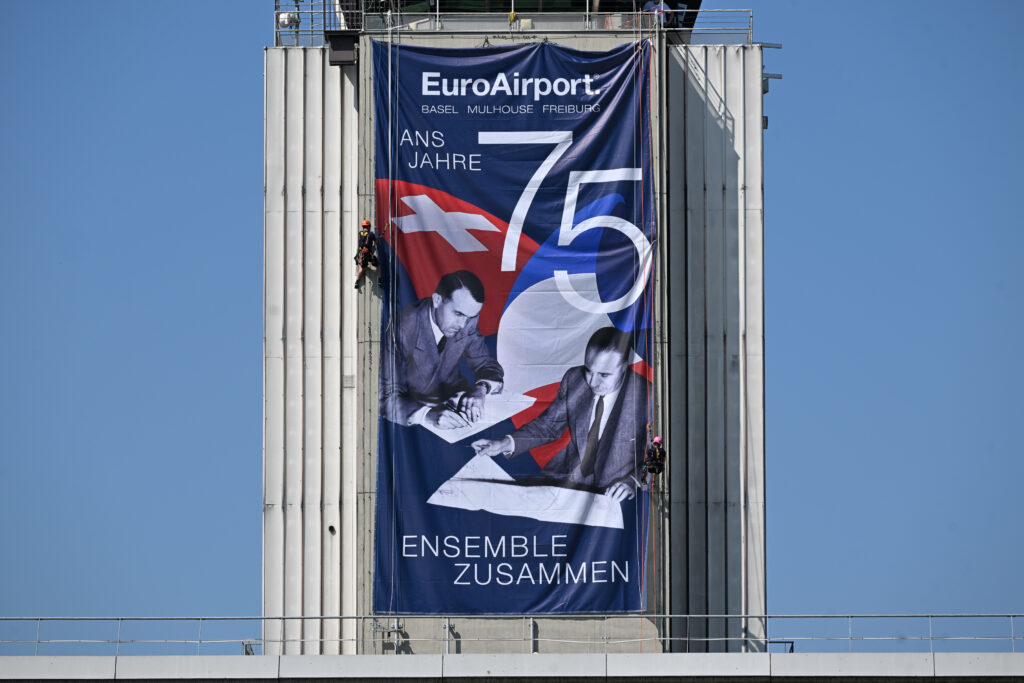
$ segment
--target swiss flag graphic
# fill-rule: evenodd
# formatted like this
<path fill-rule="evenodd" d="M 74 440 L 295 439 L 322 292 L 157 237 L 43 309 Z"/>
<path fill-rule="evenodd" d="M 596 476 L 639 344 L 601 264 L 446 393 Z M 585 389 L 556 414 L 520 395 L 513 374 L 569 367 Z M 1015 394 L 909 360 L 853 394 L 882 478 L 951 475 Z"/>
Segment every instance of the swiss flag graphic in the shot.
<path fill-rule="evenodd" d="M 520 236 L 515 271 L 501 271 L 501 260 L 508 224 L 503 220 L 443 191 L 408 182 L 377 179 L 376 184 L 377 206 L 377 222 L 383 239 L 389 244 L 408 273 L 418 298 L 430 297 L 442 275 L 459 270 L 468 270 L 478 276 L 485 287 L 485 301 L 477 327 L 484 336 L 495 334 L 507 298 L 521 267 L 538 249 L 537 243 L 524 235 Z"/>

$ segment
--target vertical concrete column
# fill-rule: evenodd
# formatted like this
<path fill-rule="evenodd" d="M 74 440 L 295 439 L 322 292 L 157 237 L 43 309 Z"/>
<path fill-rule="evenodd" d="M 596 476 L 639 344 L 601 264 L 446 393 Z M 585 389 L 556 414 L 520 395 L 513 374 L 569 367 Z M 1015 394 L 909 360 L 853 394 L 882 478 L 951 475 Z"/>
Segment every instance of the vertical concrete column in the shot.
<path fill-rule="evenodd" d="M 266 69 L 265 329 L 264 334 L 264 615 L 296 617 L 337 616 L 356 613 L 357 502 L 357 415 L 361 400 L 354 379 L 358 371 L 356 294 L 351 288 L 357 217 L 358 101 L 354 67 L 331 67 L 323 48 L 276 48 L 267 50 Z M 341 652 L 341 641 L 353 642 L 355 634 L 352 621 L 298 619 L 270 621 L 264 628 L 267 653 L 310 654 Z"/>
<path fill-rule="evenodd" d="M 755 46 L 679 46 L 669 57 L 669 111 L 682 117 L 682 134 L 668 138 L 668 176 L 681 182 L 682 198 L 669 202 L 672 228 L 669 252 L 675 270 L 668 283 L 669 294 L 686 305 L 685 322 L 677 315 L 671 320 L 669 409 L 672 440 L 672 612 L 695 615 L 738 615 L 764 611 L 763 386 L 762 168 L 760 49 Z M 721 651 L 742 649 L 750 627 L 739 619 L 690 619 L 673 624 L 673 636 L 690 639 L 674 646 L 681 651 Z"/>
<path fill-rule="evenodd" d="M 263 519 L 263 614 L 269 616 L 283 615 L 284 473 L 284 358 L 284 157 L 285 87 L 283 50 L 266 50 L 265 56 L 265 191 L 264 258 L 264 339 Z M 279 654 L 282 635 L 280 622 L 264 623 L 264 653 Z"/>
<path fill-rule="evenodd" d="M 324 300 L 323 197 L 324 163 L 323 128 L 324 62 L 321 50 L 303 50 L 304 76 L 302 87 L 304 98 L 304 140 L 303 197 L 304 241 L 303 264 L 304 275 L 303 312 L 303 418 L 303 482 L 302 505 L 303 540 L 302 615 L 308 617 L 321 617 L 322 582 L 321 569 L 323 565 L 322 547 L 323 425 L 323 304 Z M 302 621 L 303 641 L 302 654 L 320 654 L 321 622 L 316 619 Z"/>
<path fill-rule="evenodd" d="M 372 218 L 372 213 L 363 213 L 358 191 L 360 180 L 360 94 L 358 84 L 358 66 L 335 67 L 341 71 L 341 138 L 340 152 L 342 167 L 342 278 L 343 320 L 342 338 L 343 358 L 342 390 L 343 394 L 341 424 L 342 433 L 341 504 L 343 544 L 341 555 L 341 614 L 349 616 L 361 614 L 358 598 L 358 589 L 364 575 L 359 564 L 362 534 L 361 526 L 373 522 L 359 518 L 361 447 L 359 435 L 361 395 L 357 380 L 361 369 L 357 333 L 359 296 L 352 286 L 356 270 L 351 256 L 355 250 L 359 221 L 364 217 Z M 355 621 L 350 619 L 342 623 L 343 654 L 354 654 L 357 634 Z"/>
<path fill-rule="evenodd" d="M 323 407 L 322 487 L 321 558 L 321 613 L 326 616 L 340 616 L 343 589 L 341 555 L 345 537 L 342 522 L 342 428 L 342 332 L 344 280 L 342 276 L 345 251 L 342 238 L 343 194 L 342 157 L 334 151 L 340 149 L 343 138 L 341 114 L 343 106 L 341 68 L 328 66 L 326 53 L 322 53 L 323 67 L 323 254 Z M 321 651 L 325 654 L 340 654 L 341 623 L 333 618 L 323 622 Z"/>

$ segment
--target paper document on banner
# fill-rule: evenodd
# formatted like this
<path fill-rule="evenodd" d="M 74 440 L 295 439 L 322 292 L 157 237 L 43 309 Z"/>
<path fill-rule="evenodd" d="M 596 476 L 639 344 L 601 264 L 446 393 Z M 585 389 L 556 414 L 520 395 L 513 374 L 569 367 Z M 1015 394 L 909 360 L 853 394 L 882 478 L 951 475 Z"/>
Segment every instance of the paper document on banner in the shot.
<path fill-rule="evenodd" d="M 535 402 L 536 398 L 520 395 L 506 395 L 502 394 L 488 398 L 485 402 L 482 415 L 478 420 L 464 427 L 456 428 L 441 428 L 424 421 L 421 426 L 450 443 L 455 443 L 475 434 L 528 408 Z M 453 397 L 453 403 L 457 403 L 462 394 L 460 393 Z"/>
<path fill-rule="evenodd" d="M 623 519 L 619 503 L 604 495 L 575 489 L 556 486 L 524 486 L 516 484 L 513 479 L 488 456 L 475 456 L 426 501 L 431 504 L 470 510 L 483 510 L 500 515 L 525 517 L 538 520 L 623 529 Z"/>

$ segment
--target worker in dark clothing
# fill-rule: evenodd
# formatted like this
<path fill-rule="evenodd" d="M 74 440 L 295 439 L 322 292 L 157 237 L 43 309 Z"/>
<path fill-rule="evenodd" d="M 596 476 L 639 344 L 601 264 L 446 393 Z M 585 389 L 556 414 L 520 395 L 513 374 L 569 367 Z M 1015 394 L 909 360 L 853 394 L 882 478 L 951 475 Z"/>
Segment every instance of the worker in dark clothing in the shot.
<path fill-rule="evenodd" d="M 379 265 L 376 253 L 376 248 L 377 238 L 371 226 L 370 221 L 364 219 L 361 224 L 358 240 L 357 251 L 355 257 L 355 263 L 359 268 L 355 284 L 356 289 L 360 288 L 363 276 L 367 267 L 372 265 L 375 269 L 379 269 Z M 382 285 L 379 274 L 378 275 L 378 285 Z"/>
<path fill-rule="evenodd" d="M 655 477 L 663 472 L 666 458 L 666 453 L 663 446 L 661 437 L 654 437 L 646 452 L 646 456 L 644 462 L 644 472 L 642 480 L 643 485 L 647 483 L 648 476 L 650 476 L 652 483 Z"/>

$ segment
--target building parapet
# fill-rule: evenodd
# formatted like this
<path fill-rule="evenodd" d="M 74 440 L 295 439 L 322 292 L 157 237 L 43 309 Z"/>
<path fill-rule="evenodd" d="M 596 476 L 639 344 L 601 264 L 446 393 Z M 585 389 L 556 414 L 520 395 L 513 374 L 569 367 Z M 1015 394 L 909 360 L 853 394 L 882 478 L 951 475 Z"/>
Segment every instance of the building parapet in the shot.
<path fill-rule="evenodd" d="M 355 633 L 354 638 L 330 643 L 337 649 L 362 655 L 385 654 L 457 655 L 462 654 L 635 654 L 674 650 L 744 650 L 749 653 L 792 655 L 891 653 L 932 655 L 942 652 L 1024 654 L 1024 615 L 1004 614 L 831 615 L 664 615 L 608 614 L 567 616 L 449 615 L 378 615 L 331 617 L 38 617 L 0 618 L 0 672 L 12 661 L 5 656 L 261 655 L 269 644 L 278 648 L 291 642 L 284 639 L 285 622 L 348 622 L 355 627 L 336 631 Z M 731 633 L 730 628 L 708 628 L 740 622 L 742 637 L 685 637 L 685 633 Z M 571 628 L 572 621 L 604 622 L 603 628 L 594 628 L 586 635 Z M 486 632 L 473 627 L 487 621 Z M 462 636 L 465 631 L 484 635 Z"/>
<path fill-rule="evenodd" d="M 433 655 L 398 657 L 383 655 L 322 656 L 292 655 L 249 657 L 238 656 L 60 657 L 9 657 L 0 661 L 0 680 L 84 679 L 115 680 L 259 680 L 292 680 L 337 679 L 433 681 L 481 679 L 500 681 L 558 681 L 594 678 L 612 682 L 649 679 L 717 681 L 757 680 L 814 682 L 847 679 L 888 681 L 900 678 L 938 680 L 970 679 L 1020 679 L 1024 674 L 1024 654 L 970 653 L 821 653 L 817 654 L 705 654 Z"/>

